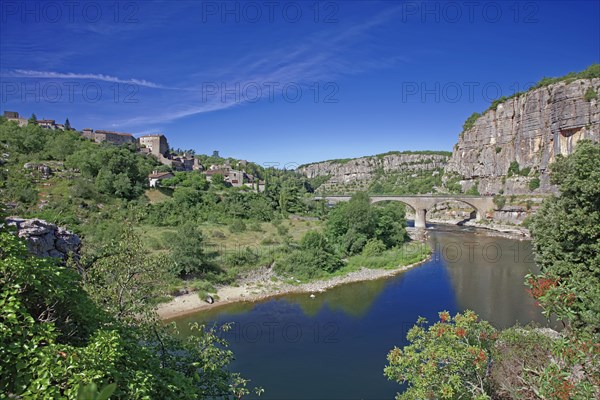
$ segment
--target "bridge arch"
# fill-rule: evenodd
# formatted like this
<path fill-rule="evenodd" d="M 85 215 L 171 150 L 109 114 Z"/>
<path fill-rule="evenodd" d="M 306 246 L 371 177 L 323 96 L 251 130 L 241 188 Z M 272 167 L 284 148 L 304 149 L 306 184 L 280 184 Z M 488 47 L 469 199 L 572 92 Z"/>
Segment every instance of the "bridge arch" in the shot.
<path fill-rule="evenodd" d="M 458 198 L 454 198 L 452 199 L 448 198 L 446 199 L 440 199 L 440 200 L 433 203 L 431 207 L 433 207 L 438 204 L 452 202 L 457 202 L 465 204 L 471 207 L 475 210 L 476 215 L 475 219 L 480 220 L 482 216 L 482 215 L 485 210 L 481 211 L 479 207 L 473 204 L 466 199 Z"/>
<path fill-rule="evenodd" d="M 426 215 L 427 209 L 422 208 L 413 202 L 397 198 L 371 197 L 371 204 L 395 201 L 393 202 L 399 202 L 411 208 L 415 215 L 414 224 L 416 228 L 426 228 Z"/>
<path fill-rule="evenodd" d="M 372 204 L 388 201 L 397 201 L 409 206 L 415 211 L 415 228 L 426 228 L 426 212 L 437 204 L 450 201 L 454 201 L 461 202 L 468 205 L 474 209 L 476 214 L 476 220 L 480 220 L 486 211 L 493 209 L 493 199 L 489 197 L 457 195 L 414 195 L 410 196 L 378 195 L 373 195 L 369 197 Z M 317 197 L 316 200 L 321 199 L 333 203 L 350 200 L 350 196 L 328 196 L 326 197 Z"/>
<path fill-rule="evenodd" d="M 416 210 L 413 204 L 410 204 L 409 202 L 397 199 L 375 198 L 377 199 L 371 199 L 371 204 L 374 204 L 386 202 L 390 202 L 394 201 L 395 202 L 399 202 L 405 205 L 410 207 L 413 211 L 417 211 Z"/>

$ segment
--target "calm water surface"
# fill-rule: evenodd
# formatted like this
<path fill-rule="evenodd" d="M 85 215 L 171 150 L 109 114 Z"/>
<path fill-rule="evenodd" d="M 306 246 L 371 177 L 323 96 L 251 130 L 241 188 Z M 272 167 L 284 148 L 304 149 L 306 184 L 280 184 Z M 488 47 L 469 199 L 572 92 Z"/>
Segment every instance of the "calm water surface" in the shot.
<path fill-rule="evenodd" d="M 401 387 L 382 376 L 387 354 L 394 346 L 404 346 L 407 332 L 420 315 L 435 321 L 439 310 L 449 310 L 452 314 L 470 308 L 498 328 L 505 328 L 517 323 L 526 324 L 533 321 L 545 325 L 545 320 L 523 287 L 523 277 L 531 271 L 537 272 L 532 258 L 530 242 L 488 237 L 473 229 L 441 226 L 433 226 L 430 231 L 430 242 L 435 251 L 431 261 L 392 278 L 344 285 L 316 295 L 314 299 L 307 294 L 286 295 L 259 303 L 239 303 L 177 319 L 180 330 L 185 334 L 188 322 L 234 323 L 232 330 L 226 334 L 236 358 L 231 368 L 251 380 L 251 386 L 265 387 L 264 399 L 392 399 Z"/>

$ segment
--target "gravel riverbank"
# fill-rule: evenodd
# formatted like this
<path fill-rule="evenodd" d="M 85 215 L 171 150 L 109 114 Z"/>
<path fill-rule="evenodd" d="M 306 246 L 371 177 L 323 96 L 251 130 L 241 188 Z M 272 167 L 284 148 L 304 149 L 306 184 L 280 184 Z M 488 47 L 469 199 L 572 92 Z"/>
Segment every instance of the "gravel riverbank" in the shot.
<path fill-rule="evenodd" d="M 239 286 L 223 286 L 217 290 L 218 299 L 212 305 L 199 298 L 198 293 L 190 293 L 174 297 L 170 302 L 161 304 L 157 308 L 157 312 L 161 319 L 166 320 L 200 311 L 218 307 L 227 304 L 244 301 L 256 301 L 291 293 L 308 293 L 316 295 L 336 286 L 349 283 L 380 279 L 396 275 L 430 260 L 431 255 L 422 261 L 392 269 L 373 269 L 363 268 L 357 271 L 351 272 L 343 276 L 338 276 L 323 280 L 306 283 L 291 284 L 270 279 L 273 275 L 271 268 L 264 268 L 252 276 L 241 280 Z"/>

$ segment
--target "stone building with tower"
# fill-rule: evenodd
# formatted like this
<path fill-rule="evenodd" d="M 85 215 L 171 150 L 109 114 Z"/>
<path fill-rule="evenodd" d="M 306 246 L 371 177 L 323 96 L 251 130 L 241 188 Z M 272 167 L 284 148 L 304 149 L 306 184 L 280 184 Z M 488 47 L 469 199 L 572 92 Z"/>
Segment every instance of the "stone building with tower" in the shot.
<path fill-rule="evenodd" d="M 158 158 L 160 156 L 167 157 L 169 152 L 169 145 L 166 137 L 162 134 L 151 134 L 149 135 L 145 135 L 138 138 L 138 142 L 141 149 L 148 149 L 144 151 L 155 156 Z"/>
<path fill-rule="evenodd" d="M 17 123 L 20 127 L 27 126 L 28 124 L 28 120 L 20 116 L 18 112 L 10 111 L 5 111 L 4 113 L 4 117 L 9 121 L 11 121 Z"/>

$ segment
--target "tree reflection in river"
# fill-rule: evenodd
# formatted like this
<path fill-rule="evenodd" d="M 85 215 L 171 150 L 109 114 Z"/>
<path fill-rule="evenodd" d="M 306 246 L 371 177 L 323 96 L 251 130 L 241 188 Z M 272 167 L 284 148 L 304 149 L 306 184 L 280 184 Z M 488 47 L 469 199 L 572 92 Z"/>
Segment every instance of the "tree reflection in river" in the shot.
<path fill-rule="evenodd" d="M 449 274 L 460 310 L 470 309 L 489 321 L 497 328 L 505 328 L 513 325 L 517 322 L 524 324 L 531 322 L 546 324 L 532 297 L 527 293 L 523 283 L 525 274 L 539 271 L 533 260 L 531 243 L 527 241 L 519 241 L 498 237 L 490 237 L 476 231 L 470 232 L 450 227 L 438 227 L 430 232 L 430 242 L 435 251 L 434 261 L 441 260 Z"/>
<path fill-rule="evenodd" d="M 231 304 L 176 320 L 183 334 L 187 335 L 186 322 L 234 322 L 233 328 L 226 336 L 236 357 L 232 368 L 252 380 L 252 385 L 263 386 L 266 391 L 261 399 L 321 399 L 325 398 L 368 399 L 393 398 L 400 388 L 396 383 L 388 381 L 381 373 L 390 348 L 404 345 L 407 332 L 420 315 L 435 321 L 439 310 L 447 310 L 453 314 L 471 308 L 500 329 L 515 323 L 545 322 L 539 310 L 523 288 L 524 275 L 535 268 L 530 260 L 531 250 L 528 242 L 485 236 L 472 229 L 435 226 L 429 230 L 431 243 L 435 251 L 433 259 L 394 277 L 339 286 L 310 298 L 308 293 L 286 295 L 260 302 Z M 498 248 L 502 255 L 495 255 Z"/>

